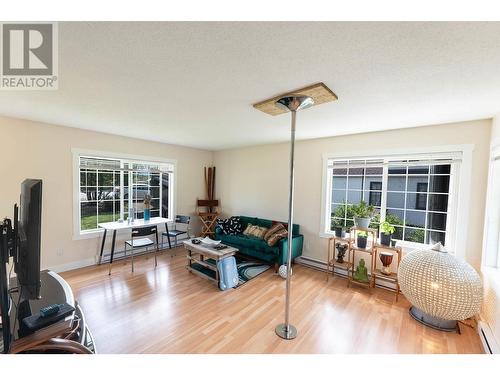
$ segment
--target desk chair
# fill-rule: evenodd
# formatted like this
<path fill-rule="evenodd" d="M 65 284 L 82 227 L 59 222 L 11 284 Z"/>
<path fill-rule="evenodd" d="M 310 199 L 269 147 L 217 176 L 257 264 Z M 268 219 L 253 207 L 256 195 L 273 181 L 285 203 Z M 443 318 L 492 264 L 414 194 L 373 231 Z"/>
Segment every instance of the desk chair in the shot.
<path fill-rule="evenodd" d="M 134 249 L 146 248 L 155 244 L 149 237 L 150 236 L 155 235 L 156 240 L 155 263 L 155 268 L 157 265 L 157 252 L 159 251 L 157 225 L 151 225 L 153 226 L 141 227 L 132 229 L 131 238 L 130 240 L 125 241 L 125 253 L 128 245 L 131 249 L 132 257 L 132 272 L 134 272 Z"/>
<path fill-rule="evenodd" d="M 162 241 L 161 246 L 163 250 L 164 242 L 164 236 L 166 236 L 168 240 L 169 248 L 172 248 L 171 244 L 170 237 L 175 237 L 175 242 L 174 247 L 177 247 L 178 241 L 178 236 L 185 234 L 189 237 L 189 232 L 190 216 L 182 215 L 177 215 L 174 222 L 174 226 L 173 230 L 169 230 L 167 222 L 165 226 L 166 231 L 162 233 Z M 181 230 L 177 229 L 178 224 L 186 225 L 185 230 Z"/>
<path fill-rule="evenodd" d="M 215 227 L 216 220 L 220 214 L 219 209 L 219 200 L 197 200 L 197 213 L 200 218 L 202 225 L 202 231 L 201 236 L 204 237 L 206 236 L 213 237 L 215 233 L 214 227 Z"/>

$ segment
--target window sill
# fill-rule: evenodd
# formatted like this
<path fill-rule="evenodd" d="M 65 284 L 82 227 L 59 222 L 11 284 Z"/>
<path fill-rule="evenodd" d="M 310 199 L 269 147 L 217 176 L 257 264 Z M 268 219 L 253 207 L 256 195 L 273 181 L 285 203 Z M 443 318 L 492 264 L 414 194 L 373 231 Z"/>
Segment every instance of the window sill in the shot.
<path fill-rule="evenodd" d="M 333 231 L 331 232 L 320 232 L 319 235 L 320 238 L 330 238 L 335 236 L 334 232 Z"/>
<path fill-rule="evenodd" d="M 433 245 L 412 242 L 400 240 L 397 240 L 396 245 L 402 247 L 405 252 L 409 252 L 411 251 L 424 249 L 428 249 Z M 331 238 L 335 236 L 335 234 L 333 231 L 329 232 L 325 231 L 326 232 L 320 232 L 319 235 L 320 238 Z"/>
<path fill-rule="evenodd" d="M 102 234 L 104 230 L 102 229 L 97 229 L 95 230 L 86 232 L 74 233 L 73 236 L 73 240 L 80 240 L 91 239 L 101 237 Z"/>

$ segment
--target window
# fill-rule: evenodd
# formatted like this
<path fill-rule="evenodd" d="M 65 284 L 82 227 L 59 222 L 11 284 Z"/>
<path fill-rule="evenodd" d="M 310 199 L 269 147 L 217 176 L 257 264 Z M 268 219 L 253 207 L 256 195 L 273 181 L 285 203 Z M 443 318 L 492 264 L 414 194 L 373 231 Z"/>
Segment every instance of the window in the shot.
<path fill-rule="evenodd" d="M 485 228 L 486 226 L 483 255 L 483 265 L 486 266 L 500 269 L 500 194 L 498 193 L 500 189 L 500 146 L 492 148 L 491 155 L 487 197 L 486 211 Z"/>
<path fill-rule="evenodd" d="M 332 174 L 331 215 L 332 220 L 331 225 L 335 222 L 347 227 L 350 227 L 354 225 L 352 213 L 350 209 L 353 204 L 357 204 L 362 200 L 368 202 L 376 208 L 378 214 L 381 208 L 383 168 L 379 166 L 383 160 L 374 160 L 370 161 L 362 160 L 342 160 L 333 162 Z M 372 223 L 372 227 L 378 227 L 379 214 Z"/>
<path fill-rule="evenodd" d="M 151 217 L 163 216 L 171 219 L 173 215 L 172 208 L 172 195 L 174 163 L 160 163 L 145 161 L 84 155 L 80 154 L 76 157 L 78 172 L 78 229 L 80 234 L 96 231 L 100 223 L 128 219 L 130 214 L 139 219 L 143 218 L 144 208 L 143 200 L 148 193 L 151 197 Z"/>
<path fill-rule="evenodd" d="M 431 244 L 438 242 L 450 245 L 454 235 L 448 228 L 453 209 L 451 203 L 457 200 L 451 196 L 455 190 L 453 186 L 454 177 L 458 172 L 457 165 L 460 161 L 458 155 L 454 154 L 441 155 L 437 154 L 433 157 L 426 156 L 418 157 L 384 157 L 360 159 L 331 158 L 327 159 L 327 204 L 325 226 L 327 232 L 331 232 L 334 226 L 339 224 L 349 227 L 353 225 L 352 205 L 364 201 L 375 207 L 376 214 L 370 226 L 377 229 L 381 222 L 387 221 L 396 227 L 393 238 L 414 243 Z"/>

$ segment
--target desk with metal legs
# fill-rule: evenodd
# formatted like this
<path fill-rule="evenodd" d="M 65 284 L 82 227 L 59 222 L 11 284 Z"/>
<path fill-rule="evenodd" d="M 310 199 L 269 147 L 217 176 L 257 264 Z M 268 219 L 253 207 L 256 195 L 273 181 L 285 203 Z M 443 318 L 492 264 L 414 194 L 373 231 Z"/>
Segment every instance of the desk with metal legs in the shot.
<path fill-rule="evenodd" d="M 113 231 L 110 259 L 109 266 L 109 274 L 111 274 L 111 266 L 113 262 L 114 254 L 115 251 L 116 233 L 119 229 L 120 230 L 130 229 L 163 224 L 167 225 L 169 220 L 167 218 L 159 217 L 154 217 L 149 220 L 145 221 L 144 219 L 136 219 L 130 223 L 126 221 L 120 222 L 114 222 L 102 223 L 98 225 L 100 228 L 104 229 L 100 252 L 99 260 L 99 264 L 101 264 L 107 233 L 109 231 Z"/>

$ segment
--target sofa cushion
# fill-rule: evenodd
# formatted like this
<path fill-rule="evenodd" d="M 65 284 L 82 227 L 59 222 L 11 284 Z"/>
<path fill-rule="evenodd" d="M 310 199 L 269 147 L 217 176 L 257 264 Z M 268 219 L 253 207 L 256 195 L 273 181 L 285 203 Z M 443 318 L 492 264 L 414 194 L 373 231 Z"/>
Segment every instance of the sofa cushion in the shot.
<path fill-rule="evenodd" d="M 266 253 L 278 254 L 280 249 L 276 246 L 272 247 L 268 245 L 266 241 L 253 237 L 241 235 L 220 235 L 218 238 L 224 243 L 228 244 L 237 248 L 241 251 L 245 249 L 250 249 L 261 252 Z"/>

